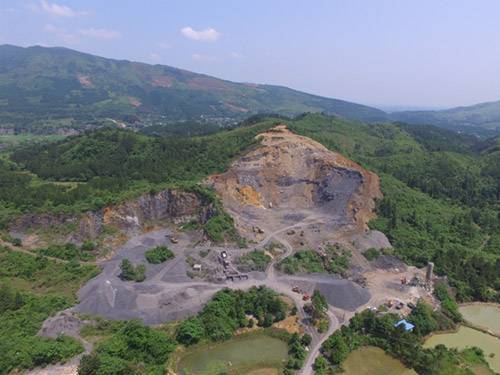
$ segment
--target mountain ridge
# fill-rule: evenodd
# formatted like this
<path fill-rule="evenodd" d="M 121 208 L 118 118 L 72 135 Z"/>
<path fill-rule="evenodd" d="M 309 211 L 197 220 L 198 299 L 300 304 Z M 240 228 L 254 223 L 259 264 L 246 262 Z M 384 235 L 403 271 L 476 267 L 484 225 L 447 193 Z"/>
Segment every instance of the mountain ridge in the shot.
<path fill-rule="evenodd" d="M 420 125 L 428 124 L 481 136 L 494 136 L 500 134 L 500 101 L 495 101 L 446 109 L 397 111 L 388 113 L 375 107 L 303 92 L 285 86 L 232 81 L 171 66 L 102 57 L 64 47 L 44 47 L 40 46 L 22 47 L 6 44 L 0 46 L 0 134 L 25 132 L 70 134 L 74 132 L 105 125 L 141 127 L 156 125 L 162 126 L 194 121 L 207 126 L 223 126 L 232 125 L 250 116 L 258 114 L 273 114 L 293 116 L 307 112 L 321 112 L 347 119 L 370 123 L 394 121 Z"/>
<path fill-rule="evenodd" d="M 49 129 L 90 125 L 110 119 L 127 123 L 142 123 L 146 125 L 161 122 L 166 123 L 193 119 L 224 124 L 234 122 L 257 113 L 275 113 L 285 115 L 294 115 L 306 112 L 322 112 L 354 120 L 365 121 L 382 121 L 386 119 L 386 112 L 370 107 L 338 99 L 331 99 L 280 86 L 249 83 L 239 83 L 164 65 L 153 65 L 125 60 L 109 59 L 61 47 L 47 47 L 35 46 L 26 48 L 3 44 L 0 48 L 0 124 L 6 127 L 26 129 L 44 127 Z"/>
<path fill-rule="evenodd" d="M 405 122 L 411 124 L 431 124 L 440 127 L 482 135 L 500 135 L 500 101 L 491 101 L 487 102 L 479 103 L 468 106 L 462 106 L 439 110 L 428 110 L 402 111 L 392 112 L 389 116 L 392 120 Z"/>

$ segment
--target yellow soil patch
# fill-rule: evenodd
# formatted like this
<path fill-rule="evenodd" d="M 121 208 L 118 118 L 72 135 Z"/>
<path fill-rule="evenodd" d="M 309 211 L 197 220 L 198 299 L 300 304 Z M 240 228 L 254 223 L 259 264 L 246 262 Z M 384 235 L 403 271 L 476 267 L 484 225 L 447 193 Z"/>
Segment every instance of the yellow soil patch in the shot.
<path fill-rule="evenodd" d="M 289 308 L 292 308 L 295 304 L 293 300 L 293 299 L 286 295 L 281 295 L 280 298 Z"/>
<path fill-rule="evenodd" d="M 270 259 L 274 259 L 275 257 L 272 253 L 266 250 L 263 252 L 270 257 L 272 258 Z"/>
<path fill-rule="evenodd" d="M 258 207 L 263 207 L 262 203 L 261 202 L 261 194 L 248 185 L 245 185 L 240 188 L 237 188 L 237 190 L 239 197 L 238 197 L 242 205 L 252 205 Z"/>
<path fill-rule="evenodd" d="M 287 332 L 292 334 L 295 333 L 302 333 L 302 328 L 300 325 L 298 316 L 290 316 L 279 322 L 273 324 L 273 327 L 280 329 L 286 330 Z"/>

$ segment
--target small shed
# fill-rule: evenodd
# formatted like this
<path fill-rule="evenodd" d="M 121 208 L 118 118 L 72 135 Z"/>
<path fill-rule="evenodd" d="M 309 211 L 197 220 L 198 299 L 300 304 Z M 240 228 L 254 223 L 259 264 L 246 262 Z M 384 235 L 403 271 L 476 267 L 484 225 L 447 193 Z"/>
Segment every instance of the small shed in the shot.
<path fill-rule="evenodd" d="M 394 327 L 404 326 L 402 327 L 406 330 L 404 331 L 409 331 L 411 332 L 414 328 L 415 326 L 407 321 L 408 320 L 403 319 L 395 323 Z"/>
<path fill-rule="evenodd" d="M 193 266 L 193 270 L 196 271 L 201 271 L 202 266 L 200 265 L 202 264 L 194 264 Z"/>

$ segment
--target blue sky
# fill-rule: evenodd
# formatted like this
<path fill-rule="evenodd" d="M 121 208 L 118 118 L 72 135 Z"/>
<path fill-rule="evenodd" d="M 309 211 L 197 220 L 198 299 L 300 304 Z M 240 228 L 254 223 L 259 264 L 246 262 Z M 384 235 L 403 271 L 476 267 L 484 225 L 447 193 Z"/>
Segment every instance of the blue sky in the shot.
<path fill-rule="evenodd" d="M 417 0 L 348 0 L 342 1 L 262 0 L 234 1 L 104 0 L 28 0 L 24 1 L 0 0 L 0 44 L 62 46 L 107 57 L 170 65 L 235 81 L 278 84 L 309 92 L 373 105 L 396 106 L 441 107 L 464 105 L 500 99 L 500 1 L 492 0 Z"/>

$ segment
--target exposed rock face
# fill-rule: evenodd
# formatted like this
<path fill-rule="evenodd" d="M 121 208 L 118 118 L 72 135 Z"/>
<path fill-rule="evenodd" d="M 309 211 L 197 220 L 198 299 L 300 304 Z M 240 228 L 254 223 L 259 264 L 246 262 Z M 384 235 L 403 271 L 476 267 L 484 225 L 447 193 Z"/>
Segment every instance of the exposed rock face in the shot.
<path fill-rule="evenodd" d="M 329 218 L 336 224 L 336 228 L 365 230 L 369 219 L 374 216 L 375 199 L 382 196 L 379 186 L 378 176 L 339 154 L 331 151 L 311 139 L 297 135 L 288 130 L 283 124 L 259 135 L 262 144 L 234 162 L 229 170 L 223 174 L 212 177 L 211 182 L 222 199 L 224 206 L 235 218 L 241 232 L 249 233 L 248 228 L 264 223 L 266 227 L 279 228 L 275 223 L 293 222 L 293 216 L 299 219 L 320 217 Z"/>
<path fill-rule="evenodd" d="M 361 251 L 367 250 L 371 248 L 380 249 L 388 248 L 392 247 L 392 246 L 387 238 L 381 231 L 372 230 L 364 233 L 355 235 L 350 239 L 354 246 Z"/>
<path fill-rule="evenodd" d="M 79 339 L 79 333 L 80 329 L 84 324 L 89 322 L 84 321 L 75 314 L 71 309 L 67 309 L 60 312 L 56 315 L 46 319 L 38 333 L 39 336 L 51 338 L 57 338 L 59 335 L 64 334 Z"/>
<path fill-rule="evenodd" d="M 203 199 L 198 194 L 174 190 L 165 190 L 153 195 L 148 194 L 140 197 L 138 199 L 126 202 L 120 205 L 108 207 L 101 211 L 99 217 L 103 225 L 108 225 L 122 229 L 127 229 L 141 227 L 149 223 L 167 220 L 177 223 L 186 222 L 192 220 L 199 220 L 204 223 L 211 215 L 211 209 Z"/>
<path fill-rule="evenodd" d="M 77 228 L 68 233 L 73 240 L 81 240 L 87 238 L 95 238 L 101 234 L 104 226 L 110 226 L 123 231 L 137 230 L 157 222 L 170 221 L 177 223 L 187 222 L 191 220 L 198 220 L 205 223 L 213 214 L 212 207 L 203 197 L 195 193 L 168 189 L 155 194 L 147 194 L 121 204 L 110 206 L 96 212 L 88 212 L 79 216 L 71 215 L 29 214 L 18 217 L 11 227 L 14 232 L 23 233 L 41 228 L 46 229 L 68 226 Z"/>

